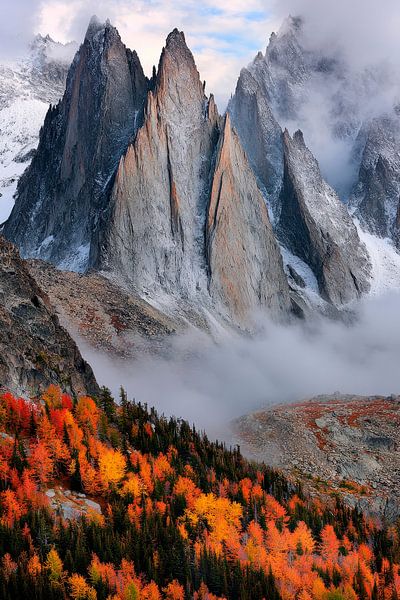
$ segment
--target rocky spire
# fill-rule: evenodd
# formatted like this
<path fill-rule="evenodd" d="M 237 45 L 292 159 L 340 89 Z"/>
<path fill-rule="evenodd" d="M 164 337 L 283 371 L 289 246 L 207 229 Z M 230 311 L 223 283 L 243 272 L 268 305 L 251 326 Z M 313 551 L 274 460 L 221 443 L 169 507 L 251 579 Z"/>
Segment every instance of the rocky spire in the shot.
<path fill-rule="evenodd" d="M 359 297 L 362 292 L 368 291 L 371 266 L 366 249 L 360 240 L 355 226 L 346 208 L 340 201 L 335 192 L 326 184 L 320 173 L 318 163 L 305 145 L 302 132 L 295 132 L 293 139 L 286 129 L 283 135 L 284 155 L 284 180 L 280 199 L 281 209 L 277 230 L 283 244 L 311 267 L 317 279 L 321 294 L 329 301 L 337 306 L 347 303 Z"/>
<path fill-rule="evenodd" d="M 84 41 L 76 55 L 69 72 L 65 94 L 60 104 L 49 110 L 42 131 L 39 146 L 31 165 L 19 183 L 15 207 L 4 228 L 5 235 L 19 246 L 23 256 L 33 256 L 47 259 L 59 266 L 82 271 L 88 267 L 93 232 L 99 215 L 106 209 L 107 201 L 106 188 L 117 166 L 120 157 L 133 137 L 140 119 L 140 113 L 147 90 L 147 82 L 136 54 L 125 48 L 117 31 L 108 21 L 104 24 L 93 18 L 90 23 Z"/>
<path fill-rule="evenodd" d="M 121 160 L 112 190 L 111 212 L 105 219 L 98 245 L 99 250 L 97 265 L 118 271 L 140 291 L 156 292 L 161 289 L 178 296 L 193 297 L 200 288 L 206 293 L 207 283 L 204 265 L 204 222 L 209 182 L 209 173 L 218 130 L 219 117 L 213 99 L 207 100 L 193 57 L 186 45 L 184 35 L 175 29 L 168 37 L 160 59 L 154 90 L 149 92 L 146 105 L 144 122 L 135 140 Z"/>
<path fill-rule="evenodd" d="M 232 121 L 238 133 L 249 160 L 261 186 L 267 192 L 274 214 L 276 213 L 277 203 L 283 175 L 283 156 L 282 131 L 273 114 L 269 104 L 268 99 L 258 81 L 248 69 L 242 69 L 236 88 L 235 94 L 229 104 L 228 109 L 232 117 Z"/>
<path fill-rule="evenodd" d="M 358 137 L 357 145 L 362 147 L 361 162 L 358 177 L 358 181 L 352 194 L 351 203 L 356 210 L 356 215 L 364 228 L 381 237 L 392 237 L 398 246 L 399 236 L 399 223 L 398 219 L 400 194 L 400 115 L 394 110 L 389 113 L 374 119 L 363 127 Z"/>
<path fill-rule="evenodd" d="M 221 302 L 229 311 L 236 321 L 243 322 L 255 311 L 266 309 L 274 316 L 282 315 L 290 310 L 289 290 L 283 267 L 281 255 L 271 227 L 266 206 L 237 135 L 232 129 L 229 113 L 227 113 L 223 132 L 218 145 L 216 164 L 211 190 L 207 219 L 206 235 L 210 278 L 210 293 L 215 300 Z"/>

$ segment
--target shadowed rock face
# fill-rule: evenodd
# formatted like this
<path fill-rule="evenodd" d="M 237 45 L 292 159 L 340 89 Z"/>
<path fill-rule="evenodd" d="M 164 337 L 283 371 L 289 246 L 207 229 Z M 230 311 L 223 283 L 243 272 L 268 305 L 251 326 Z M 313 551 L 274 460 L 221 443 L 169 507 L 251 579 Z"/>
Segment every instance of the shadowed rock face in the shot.
<path fill-rule="evenodd" d="M 370 264 L 366 249 L 360 240 L 355 226 L 347 211 L 333 190 L 322 179 L 317 162 L 305 145 L 302 133 L 298 131 L 292 138 L 286 130 L 283 136 L 284 148 L 284 180 L 280 198 L 281 210 L 278 226 L 278 234 L 285 245 L 311 267 L 317 279 L 321 294 L 329 301 L 336 305 L 345 304 L 359 297 L 362 292 L 367 292 L 369 288 Z"/>
<path fill-rule="evenodd" d="M 0 237 L 0 388 L 12 391 L 19 394 L 36 394 L 52 383 L 60 385 L 64 390 L 74 394 L 97 394 L 99 390 L 90 366 L 84 361 L 75 343 L 66 331 L 61 326 L 47 298 L 29 273 L 26 266 L 14 246 Z"/>
<path fill-rule="evenodd" d="M 221 301 L 237 319 L 243 320 L 249 312 L 266 307 L 276 316 L 289 310 L 290 304 L 288 284 L 284 274 L 281 255 L 272 230 L 265 204 L 236 133 L 232 130 L 228 113 L 225 120 L 225 126 L 219 142 L 215 169 L 211 191 L 207 222 L 207 237 L 210 274 L 210 292 L 213 297 Z"/>
<path fill-rule="evenodd" d="M 354 190 L 351 202 L 356 209 L 356 214 L 363 226 L 371 232 L 381 237 L 392 237 L 398 246 L 399 238 L 399 223 L 397 217 L 399 211 L 400 189 L 400 115 L 393 110 L 392 114 L 377 118 L 363 128 L 359 135 L 358 144 L 363 147 L 358 182 Z"/>
<path fill-rule="evenodd" d="M 276 201 L 279 195 L 283 174 L 283 154 L 282 131 L 273 114 L 269 105 L 266 94 L 257 80 L 249 70 L 243 69 L 240 74 L 235 93 L 229 104 L 228 110 L 232 117 L 232 122 L 239 135 L 242 144 L 246 151 L 248 158 L 261 186 L 265 189 L 273 209 L 273 214 L 277 213 L 278 209 Z"/>
<path fill-rule="evenodd" d="M 68 76 L 66 91 L 62 100 L 58 105 L 49 109 L 41 134 L 39 146 L 31 165 L 20 180 L 15 207 L 4 228 L 4 234 L 19 246 L 22 256 L 44 258 L 62 267 L 83 271 L 88 265 L 93 230 L 99 215 L 107 206 L 107 197 L 105 191 L 121 156 L 136 130 L 140 112 L 147 89 L 147 82 L 136 54 L 125 48 L 116 30 L 108 22 L 104 25 L 92 18 L 84 42 L 75 57 Z"/>

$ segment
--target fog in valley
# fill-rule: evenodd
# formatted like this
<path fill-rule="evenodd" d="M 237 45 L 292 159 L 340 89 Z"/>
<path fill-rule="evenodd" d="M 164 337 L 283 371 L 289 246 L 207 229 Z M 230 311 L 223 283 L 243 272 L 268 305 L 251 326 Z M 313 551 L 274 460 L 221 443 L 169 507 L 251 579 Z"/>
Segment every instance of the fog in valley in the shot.
<path fill-rule="evenodd" d="M 253 337 L 228 334 L 216 343 L 204 334 L 193 332 L 177 336 L 169 341 L 168 357 L 154 357 L 146 353 L 131 361 L 117 361 L 80 344 L 82 352 L 93 368 L 100 384 L 108 386 L 117 397 L 121 385 L 127 390 L 129 397 L 156 407 L 159 412 L 184 418 L 215 435 L 226 435 L 226 428 L 231 420 L 270 403 L 292 402 L 320 394 L 331 394 L 335 392 L 369 395 L 399 393 L 400 389 L 399 360 L 400 356 L 400 321 L 398 317 L 399 295 L 394 293 L 377 298 L 370 298 L 360 303 L 352 325 L 320 319 L 309 322 L 282 326 L 266 321 L 259 324 L 260 332 Z"/>

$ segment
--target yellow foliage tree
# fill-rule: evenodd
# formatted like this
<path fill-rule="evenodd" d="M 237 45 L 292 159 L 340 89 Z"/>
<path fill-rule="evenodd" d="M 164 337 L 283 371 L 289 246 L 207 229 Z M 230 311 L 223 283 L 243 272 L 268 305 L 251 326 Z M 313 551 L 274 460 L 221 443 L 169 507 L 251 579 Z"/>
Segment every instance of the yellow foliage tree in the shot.
<path fill-rule="evenodd" d="M 96 590 L 87 583 L 84 577 L 78 574 L 74 574 L 69 578 L 70 592 L 71 597 L 74 600 L 96 600 L 97 596 Z"/>
<path fill-rule="evenodd" d="M 49 573 L 49 577 L 50 581 L 54 582 L 58 582 L 61 578 L 63 573 L 63 564 L 55 548 L 52 548 L 49 552 L 47 556 L 46 563 L 46 568 Z"/>
<path fill-rule="evenodd" d="M 118 484 L 124 477 L 126 469 L 126 460 L 121 451 L 105 447 L 100 451 L 99 462 L 99 470 L 102 481 L 108 486 Z"/>

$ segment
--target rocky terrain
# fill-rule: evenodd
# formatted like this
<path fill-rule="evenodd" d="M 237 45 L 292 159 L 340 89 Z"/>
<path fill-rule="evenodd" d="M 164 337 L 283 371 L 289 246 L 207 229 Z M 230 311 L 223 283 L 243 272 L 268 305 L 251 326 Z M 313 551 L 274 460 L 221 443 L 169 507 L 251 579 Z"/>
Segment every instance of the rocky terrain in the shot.
<path fill-rule="evenodd" d="M 64 488 L 61 484 L 52 488 L 47 489 L 45 494 L 49 500 L 50 509 L 54 511 L 55 515 L 65 521 L 72 521 L 81 517 L 85 517 L 91 520 L 95 520 L 102 514 L 101 507 L 97 502 L 87 497 L 84 493 L 72 491 L 68 488 Z"/>
<path fill-rule="evenodd" d="M 30 274 L 14 246 L 0 237 L 0 385 L 2 389 L 9 390 L 19 394 L 35 394 L 52 383 L 57 383 L 72 394 L 97 394 L 99 390 L 90 366 L 84 361 L 75 343 L 67 332 L 61 325 L 47 297 Z"/>
<path fill-rule="evenodd" d="M 321 396 L 294 404 L 276 405 L 241 418 L 235 422 L 234 427 L 243 450 L 250 456 L 299 476 L 315 494 L 332 495 L 339 493 L 352 505 L 356 504 L 369 512 L 383 516 L 391 520 L 400 515 L 400 396 L 382 397 L 378 396 L 366 397 L 337 394 L 333 396 Z"/>
<path fill-rule="evenodd" d="M 96 273 L 83 274 L 58 270 L 51 264 L 38 260 L 31 260 L 26 262 L 29 272 L 46 292 L 61 322 L 73 337 L 77 335 L 94 348 L 108 353 L 112 356 L 123 358 L 134 356 L 148 351 L 151 346 L 153 352 L 163 348 L 166 337 L 184 329 L 187 324 L 183 317 L 174 320 L 153 307 L 139 297 L 127 292 L 100 274 Z"/>

